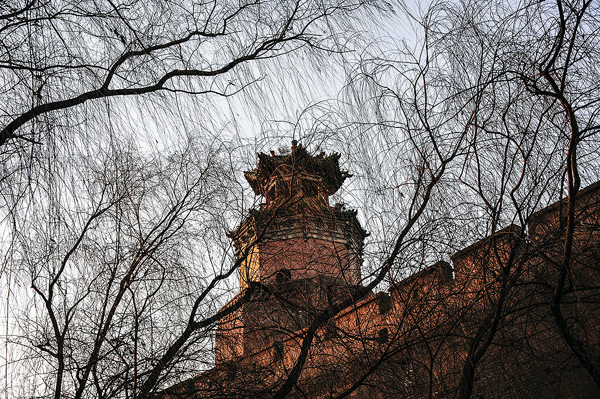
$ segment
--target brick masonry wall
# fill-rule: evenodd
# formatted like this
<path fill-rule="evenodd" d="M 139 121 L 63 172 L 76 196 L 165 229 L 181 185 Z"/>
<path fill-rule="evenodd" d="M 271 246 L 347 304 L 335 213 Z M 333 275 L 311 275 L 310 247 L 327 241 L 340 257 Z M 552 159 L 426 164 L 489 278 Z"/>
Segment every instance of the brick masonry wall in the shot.
<path fill-rule="evenodd" d="M 389 293 L 372 294 L 335 317 L 318 331 L 298 385 L 289 397 L 332 398 L 345 392 L 349 398 L 454 398 L 470 345 L 490 320 L 505 288 L 507 293 L 497 330 L 486 353 L 476 367 L 472 398 L 599 398 L 600 392 L 560 335 L 549 308 L 562 250 L 561 207 L 558 203 L 533 215 L 526 240 L 520 227 L 512 226 L 474 244 L 452 257 L 453 267 L 442 261 L 390 287 Z M 309 272 L 297 272 L 307 279 L 294 287 L 285 284 L 278 293 L 256 298 L 220 326 L 217 336 L 217 368 L 169 390 L 173 397 L 268 397 L 285 379 L 296 361 L 302 342 L 302 331 L 311 321 L 311 310 L 326 309 L 331 302 L 333 286 L 340 291 L 332 296 L 340 299 L 352 294 L 353 289 L 334 284 L 331 280 L 319 281 Z M 563 310 L 573 330 L 582 341 L 587 351 L 600 363 L 600 210 L 600 184 L 582 191 L 579 199 L 575 249 L 570 283 L 574 289 L 566 295 Z M 302 250 L 281 262 L 292 270 L 295 261 L 311 264 L 304 257 L 309 255 Z M 503 271 L 512 277 L 507 288 L 501 284 Z M 290 253 L 290 248 L 273 248 L 274 253 Z M 252 332 L 247 328 L 252 325 L 261 327 Z"/>

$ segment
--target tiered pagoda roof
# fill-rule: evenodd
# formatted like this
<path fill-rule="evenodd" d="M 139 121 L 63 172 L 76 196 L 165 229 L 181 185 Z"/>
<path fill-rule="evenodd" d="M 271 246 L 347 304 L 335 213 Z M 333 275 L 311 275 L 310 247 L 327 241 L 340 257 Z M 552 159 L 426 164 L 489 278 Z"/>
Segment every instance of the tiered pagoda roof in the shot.
<path fill-rule="evenodd" d="M 323 152 L 315 156 L 311 155 L 310 153 L 294 140 L 292 141 L 291 152 L 281 155 L 276 155 L 273 151 L 270 155 L 262 153 L 258 154 L 259 161 L 257 167 L 252 170 L 243 173 L 256 195 L 265 195 L 278 176 L 285 178 L 285 174 L 294 173 L 302 176 L 303 179 L 319 180 L 322 184 L 321 190 L 324 194 L 330 195 L 336 192 L 347 178 L 352 176 L 346 171 L 340 170 L 339 163 L 340 153 L 334 153 L 327 155 Z"/>

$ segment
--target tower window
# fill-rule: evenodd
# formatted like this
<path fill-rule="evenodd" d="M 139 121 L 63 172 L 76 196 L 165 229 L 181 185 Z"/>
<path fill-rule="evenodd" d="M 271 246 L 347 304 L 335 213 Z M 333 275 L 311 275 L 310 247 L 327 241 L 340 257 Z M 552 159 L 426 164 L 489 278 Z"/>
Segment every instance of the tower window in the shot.
<path fill-rule="evenodd" d="M 277 283 L 283 283 L 290 280 L 291 278 L 291 272 L 290 270 L 283 268 L 285 269 L 281 269 L 276 272 L 275 277 Z"/>
<path fill-rule="evenodd" d="M 384 344 L 388 342 L 389 340 L 389 333 L 387 328 L 384 328 L 378 331 L 378 335 L 377 342 L 381 344 Z"/>
<path fill-rule="evenodd" d="M 282 342 L 280 341 L 274 341 L 273 347 L 274 349 L 274 360 L 277 361 L 282 360 L 284 356 L 284 347 Z"/>

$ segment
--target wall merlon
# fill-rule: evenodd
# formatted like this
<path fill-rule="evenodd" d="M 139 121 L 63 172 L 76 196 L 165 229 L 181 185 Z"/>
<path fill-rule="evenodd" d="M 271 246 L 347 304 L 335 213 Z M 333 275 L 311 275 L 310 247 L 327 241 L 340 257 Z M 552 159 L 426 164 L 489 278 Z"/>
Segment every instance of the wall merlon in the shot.
<path fill-rule="evenodd" d="M 559 221 L 560 212 L 565 217 L 569 198 L 564 198 L 531 215 L 528 225 L 530 236 L 535 240 L 540 239 L 544 239 L 548 231 L 556 231 Z M 586 219 L 590 217 L 597 217 L 598 213 L 597 211 L 600 207 L 600 181 L 595 183 L 580 190 L 576 196 L 576 212 L 578 215 L 578 219 Z"/>
<path fill-rule="evenodd" d="M 405 301 L 409 294 L 425 291 L 437 290 L 453 281 L 453 270 L 450 264 L 444 261 L 439 261 L 434 264 L 392 285 L 389 289 L 389 291 L 394 301 Z"/>

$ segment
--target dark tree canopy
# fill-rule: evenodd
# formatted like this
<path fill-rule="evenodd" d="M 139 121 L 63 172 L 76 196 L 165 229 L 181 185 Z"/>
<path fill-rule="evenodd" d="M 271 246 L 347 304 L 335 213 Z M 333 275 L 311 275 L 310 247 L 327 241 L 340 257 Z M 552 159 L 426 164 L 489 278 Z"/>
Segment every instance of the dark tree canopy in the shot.
<path fill-rule="evenodd" d="M 0 7 L 0 72 L 2 79 L 0 94 L 3 105 L 0 117 L 0 147 L 12 140 L 40 141 L 40 135 L 31 124 L 35 119 L 53 111 L 74 108 L 92 100 L 118 96 L 137 96 L 161 91 L 182 93 L 232 95 L 259 78 L 243 66 L 246 62 L 274 58 L 306 46 L 319 50 L 333 50 L 337 31 L 327 31 L 337 25 L 334 21 L 364 5 L 364 1 L 206 1 L 69 1 L 30 0 L 13 2 Z"/>
<path fill-rule="evenodd" d="M 302 293 L 320 291 L 320 306 L 303 310 L 302 329 L 273 327 L 281 337 L 270 345 L 279 368 L 249 366 L 241 381 L 234 369 L 216 368 L 204 376 L 223 375 L 240 384 L 233 397 L 255 383 L 264 397 L 302 397 L 308 369 L 341 377 L 329 386 L 317 377 L 306 390 L 342 399 L 369 387 L 409 397 L 474 397 L 492 357 L 511 345 L 532 362 L 539 361 L 529 329 L 521 329 L 521 320 L 536 320 L 566 356 L 548 368 L 576 365 L 591 386 L 600 386 L 600 346 L 592 317 L 599 308 L 597 221 L 579 201 L 596 198 L 593 190 L 579 190 L 597 180 L 600 170 L 600 44 L 599 5 L 593 2 L 436 1 L 417 11 L 408 5 L 366 0 L 244 0 L 240 1 L 144 0 L 23 0 L 0 4 L 0 230 L 2 257 L 0 283 L 8 288 L 1 304 L 6 316 L 0 392 L 7 396 L 69 398 L 147 398 L 215 366 L 213 335 L 224 320 L 235 328 L 242 307 L 263 299 L 285 305 L 288 284 Z M 331 245 L 341 260 L 348 249 L 363 263 L 354 263 L 353 292 L 336 300 L 333 290 L 296 281 L 294 268 L 273 269 L 272 287 L 249 277 L 234 301 L 224 307 L 238 289 L 238 281 L 254 271 L 254 258 L 298 255 L 299 247 L 311 248 L 309 227 L 319 229 L 331 220 L 317 217 L 319 209 L 360 238 Z M 314 103 L 294 120 L 260 121 L 290 128 L 244 138 L 245 119 L 238 126 L 236 103 L 261 120 L 265 107 L 286 107 L 311 92 L 309 72 L 331 67 L 346 87 L 336 99 Z M 337 325 L 360 300 L 390 325 L 370 330 L 373 317 L 351 321 L 365 330 Z M 387 34 L 385 23 L 398 24 L 399 14 L 415 28 L 415 37 L 403 42 L 394 27 Z M 332 362 L 321 362 L 311 353 L 337 344 L 351 358 L 331 356 Z M 273 236 L 296 233 L 299 245 L 271 246 Z M 435 281 L 439 290 L 422 290 L 421 279 Z M 287 231 L 286 213 L 296 212 L 295 227 Z M 261 373 L 277 373 L 277 383 L 269 386 Z M 242 221 L 260 214 L 263 218 L 249 229 Z M 354 353 L 346 343 L 377 350 Z M 503 368 L 515 359 L 497 356 Z M 471 273 L 467 258 L 483 273 Z M 275 313 L 263 308 L 260 315 L 277 318 Z M 389 288 L 394 298 L 374 292 Z M 451 374 L 443 369 L 452 360 Z"/>

